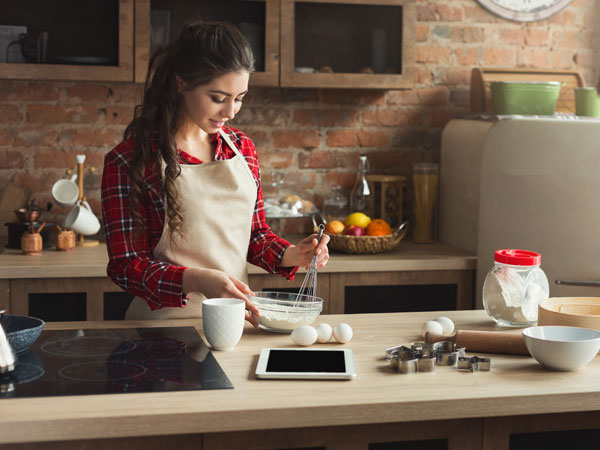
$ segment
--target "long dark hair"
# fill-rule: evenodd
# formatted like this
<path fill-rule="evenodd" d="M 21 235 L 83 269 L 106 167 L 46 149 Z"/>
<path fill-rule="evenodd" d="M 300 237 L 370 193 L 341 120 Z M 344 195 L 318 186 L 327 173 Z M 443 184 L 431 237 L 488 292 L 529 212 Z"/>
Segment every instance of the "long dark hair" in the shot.
<path fill-rule="evenodd" d="M 253 72 L 254 62 L 250 45 L 236 27 L 227 23 L 213 23 L 197 21 L 184 26 L 177 41 L 170 45 L 156 51 L 149 61 L 142 104 L 136 106 L 133 119 L 124 132 L 124 140 L 134 136 L 136 148 L 131 170 L 132 189 L 130 196 L 131 212 L 134 222 L 135 235 L 139 235 L 145 228 L 140 208 L 145 190 L 144 183 L 146 162 L 151 156 L 151 139 L 159 152 L 154 161 L 154 170 L 161 170 L 161 157 L 166 166 L 163 187 L 163 196 L 167 206 L 165 218 L 169 225 L 170 239 L 174 233 L 182 236 L 181 200 L 175 182 L 181 171 L 177 158 L 175 135 L 182 123 L 181 107 L 183 103 L 181 94 L 178 89 L 176 76 L 190 89 L 207 84 L 216 78 L 227 73 Z"/>

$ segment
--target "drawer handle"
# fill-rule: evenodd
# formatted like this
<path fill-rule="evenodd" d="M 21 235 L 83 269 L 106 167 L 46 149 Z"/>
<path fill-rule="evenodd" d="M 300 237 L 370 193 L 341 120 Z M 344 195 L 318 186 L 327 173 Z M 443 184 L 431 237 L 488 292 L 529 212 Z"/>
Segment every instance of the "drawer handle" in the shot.
<path fill-rule="evenodd" d="M 600 281 L 574 280 L 555 280 L 555 283 L 558 285 L 584 286 L 593 287 L 600 287 Z"/>

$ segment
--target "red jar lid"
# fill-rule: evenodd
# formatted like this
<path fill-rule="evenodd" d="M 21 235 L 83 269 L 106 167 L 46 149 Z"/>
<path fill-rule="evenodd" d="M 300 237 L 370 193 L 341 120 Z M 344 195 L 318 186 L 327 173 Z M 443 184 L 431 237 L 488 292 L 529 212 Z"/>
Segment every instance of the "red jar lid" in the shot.
<path fill-rule="evenodd" d="M 494 261 L 505 264 L 521 266 L 532 266 L 541 264 L 541 254 L 532 251 L 516 249 L 504 249 L 495 251 Z"/>

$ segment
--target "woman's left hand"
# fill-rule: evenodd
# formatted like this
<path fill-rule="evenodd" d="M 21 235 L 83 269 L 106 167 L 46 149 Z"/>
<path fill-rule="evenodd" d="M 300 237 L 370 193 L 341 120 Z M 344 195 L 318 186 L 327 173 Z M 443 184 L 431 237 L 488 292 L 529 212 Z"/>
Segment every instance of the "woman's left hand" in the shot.
<path fill-rule="evenodd" d="M 317 253 L 318 257 L 317 268 L 320 269 L 324 267 L 327 263 L 329 256 L 327 244 L 330 239 L 328 235 L 323 234 L 320 243 L 318 240 L 318 234 L 312 234 L 298 243 L 296 246 L 291 246 L 286 249 L 282 261 L 282 267 L 286 267 L 301 266 L 307 269 L 311 262 L 313 256 Z"/>

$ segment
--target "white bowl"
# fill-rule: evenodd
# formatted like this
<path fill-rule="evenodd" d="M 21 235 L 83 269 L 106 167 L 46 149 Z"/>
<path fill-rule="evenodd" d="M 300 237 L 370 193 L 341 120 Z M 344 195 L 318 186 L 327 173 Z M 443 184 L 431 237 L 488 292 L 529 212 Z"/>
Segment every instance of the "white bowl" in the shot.
<path fill-rule="evenodd" d="M 283 292 L 261 291 L 252 296 L 248 295 L 249 300 L 258 308 L 260 315 L 256 317 L 260 328 L 270 331 L 284 333 L 290 333 L 296 328 L 303 325 L 311 325 L 320 314 L 323 308 L 323 300 L 322 298 Z"/>
<path fill-rule="evenodd" d="M 528 328 L 522 331 L 525 343 L 531 355 L 546 368 L 563 371 L 572 371 L 584 366 L 595 357 L 600 349 L 600 332 L 585 328 L 562 326 L 537 326 Z"/>

